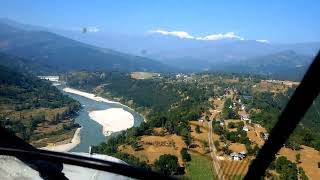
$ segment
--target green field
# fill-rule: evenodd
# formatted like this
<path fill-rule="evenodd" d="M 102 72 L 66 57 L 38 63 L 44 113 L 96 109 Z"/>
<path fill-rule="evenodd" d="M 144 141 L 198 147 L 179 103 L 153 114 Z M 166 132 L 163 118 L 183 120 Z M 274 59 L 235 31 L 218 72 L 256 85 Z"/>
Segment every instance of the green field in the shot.
<path fill-rule="evenodd" d="M 194 180 L 207 180 L 214 179 L 213 172 L 211 166 L 211 161 L 205 156 L 195 154 L 191 154 L 191 162 L 188 164 L 187 169 L 191 179 Z"/>

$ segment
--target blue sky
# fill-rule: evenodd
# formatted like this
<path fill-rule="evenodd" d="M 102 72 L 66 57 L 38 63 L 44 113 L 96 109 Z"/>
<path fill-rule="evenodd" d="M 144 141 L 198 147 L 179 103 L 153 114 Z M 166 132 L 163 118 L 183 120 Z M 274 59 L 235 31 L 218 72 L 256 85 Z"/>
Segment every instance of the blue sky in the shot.
<path fill-rule="evenodd" d="M 292 0 L 264 0 L 266 1 L 244 0 L 225 1 L 203 0 L 166 0 L 157 1 L 145 0 L 117 0 L 111 1 L 103 0 L 99 1 L 87 0 L 83 1 L 79 0 L 54 0 L 50 1 L 30 0 L 2 0 L 0 3 L 0 17 L 6 17 L 24 23 L 51 27 L 63 29 L 72 29 L 86 26 L 97 27 L 100 31 L 113 32 L 118 32 L 130 34 L 140 34 L 145 33 L 151 30 L 180 31 L 184 31 L 196 37 L 201 37 L 213 34 L 232 32 L 246 39 L 265 39 L 274 42 L 281 42 L 285 43 L 313 41 L 320 41 L 320 26 L 319 22 L 320 12 L 320 0 L 308 0 L 304 1 Z"/>

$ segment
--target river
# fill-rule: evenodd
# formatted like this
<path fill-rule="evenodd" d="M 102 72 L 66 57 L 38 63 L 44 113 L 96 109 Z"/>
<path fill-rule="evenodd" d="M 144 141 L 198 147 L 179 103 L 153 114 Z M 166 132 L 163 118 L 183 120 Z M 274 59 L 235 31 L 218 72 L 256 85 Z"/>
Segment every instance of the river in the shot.
<path fill-rule="evenodd" d="M 102 126 L 98 123 L 89 117 L 89 112 L 99 110 L 105 110 L 111 108 L 122 108 L 126 111 L 130 112 L 134 118 L 134 126 L 139 126 L 144 120 L 142 116 L 138 113 L 131 109 L 120 104 L 101 102 L 90 99 L 76 94 L 66 92 L 61 90 L 66 86 L 60 85 L 56 87 L 63 92 L 63 93 L 80 102 L 82 106 L 82 108 L 79 112 L 77 117 L 75 117 L 75 122 L 79 124 L 82 128 L 80 133 L 81 137 L 81 141 L 79 145 L 72 149 L 71 152 L 88 152 L 89 146 L 98 145 L 103 142 L 107 142 L 108 139 L 116 133 L 111 134 L 111 136 L 104 136 L 102 132 Z"/>

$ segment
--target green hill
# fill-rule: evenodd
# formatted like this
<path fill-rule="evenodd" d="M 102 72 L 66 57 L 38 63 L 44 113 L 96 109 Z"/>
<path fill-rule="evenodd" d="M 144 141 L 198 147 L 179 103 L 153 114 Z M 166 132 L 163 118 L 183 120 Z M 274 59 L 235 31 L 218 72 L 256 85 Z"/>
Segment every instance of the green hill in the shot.
<path fill-rule="evenodd" d="M 76 101 L 61 93 L 56 87 L 52 86 L 50 82 L 45 81 L 31 75 L 21 73 L 9 68 L 5 66 L 0 66 L 0 119 L 1 125 L 5 127 L 25 140 L 39 146 L 44 146 L 48 143 L 63 140 L 67 138 L 66 134 L 70 133 L 76 126 L 73 121 L 72 118 L 76 111 L 80 109 L 80 104 Z M 47 138 L 45 142 L 41 141 L 46 138 Z"/>

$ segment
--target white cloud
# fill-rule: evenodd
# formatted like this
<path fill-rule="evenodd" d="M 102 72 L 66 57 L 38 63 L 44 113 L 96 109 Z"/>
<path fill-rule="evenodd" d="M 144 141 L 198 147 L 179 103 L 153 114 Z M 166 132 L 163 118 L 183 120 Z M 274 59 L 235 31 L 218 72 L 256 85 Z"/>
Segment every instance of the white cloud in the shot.
<path fill-rule="evenodd" d="M 175 36 L 181 38 L 188 39 L 192 39 L 208 41 L 213 41 L 227 39 L 233 39 L 244 40 L 244 38 L 235 34 L 234 32 L 221 33 L 208 35 L 203 37 L 197 37 L 193 36 L 188 33 L 184 31 L 168 31 L 157 29 L 159 30 L 152 30 L 148 32 L 155 33 L 165 35 Z"/>
<path fill-rule="evenodd" d="M 213 34 L 206 36 L 202 37 L 198 37 L 195 39 L 202 40 L 208 40 L 212 41 L 226 39 L 235 39 L 244 40 L 244 38 L 237 35 L 233 32 L 228 32 L 226 33 Z"/>
<path fill-rule="evenodd" d="M 266 40 L 256 40 L 257 42 L 266 43 L 270 43 L 270 41 Z"/>
<path fill-rule="evenodd" d="M 87 32 L 91 32 L 95 33 L 100 31 L 100 29 L 96 27 L 87 27 Z"/>
<path fill-rule="evenodd" d="M 156 33 L 164 35 L 167 35 L 176 36 L 180 38 L 193 39 L 195 38 L 186 32 L 182 31 L 167 31 L 161 30 L 157 29 L 159 30 L 153 30 L 149 31 L 152 33 Z"/>

